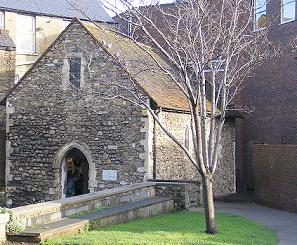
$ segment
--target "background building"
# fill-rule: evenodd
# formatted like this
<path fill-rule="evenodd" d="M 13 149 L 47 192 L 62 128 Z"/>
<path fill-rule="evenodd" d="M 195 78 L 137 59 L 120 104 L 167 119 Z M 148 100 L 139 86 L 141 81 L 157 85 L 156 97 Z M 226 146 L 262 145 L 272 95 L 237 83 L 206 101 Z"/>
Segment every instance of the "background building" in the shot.
<path fill-rule="evenodd" d="M 297 102 L 296 98 L 297 94 L 297 66 L 296 41 L 297 32 L 296 9 L 296 0 L 272 0 L 267 2 L 262 0 L 257 2 L 261 7 L 255 7 L 255 24 L 259 20 L 261 16 L 271 21 L 269 34 L 271 42 L 283 49 L 284 53 L 280 56 L 269 60 L 259 68 L 251 78 L 246 81 L 238 98 L 240 104 L 254 108 L 253 112 L 246 115 L 246 119 L 238 121 L 236 126 L 237 134 L 237 155 L 238 187 L 240 191 L 251 190 L 255 191 L 257 201 L 263 203 L 276 207 L 296 211 L 297 207 L 296 195 L 297 191 L 297 166 L 296 162 L 297 144 Z M 254 24 L 255 29 L 265 28 L 265 25 L 260 25 Z"/>
<path fill-rule="evenodd" d="M 87 16 L 98 22 L 106 22 L 113 23 L 113 21 L 102 6 L 101 6 L 99 1 L 93 0 L 87 0 L 79 1 L 79 4 L 73 0 L 75 6 L 71 6 L 66 0 L 29 0 L 25 1 L 11 0 L 0 0 L 0 29 L 8 30 L 11 37 L 16 45 L 16 80 L 22 77 L 25 73 L 45 50 L 51 44 L 70 22 L 72 18 L 77 17 L 81 19 L 86 19 Z"/>

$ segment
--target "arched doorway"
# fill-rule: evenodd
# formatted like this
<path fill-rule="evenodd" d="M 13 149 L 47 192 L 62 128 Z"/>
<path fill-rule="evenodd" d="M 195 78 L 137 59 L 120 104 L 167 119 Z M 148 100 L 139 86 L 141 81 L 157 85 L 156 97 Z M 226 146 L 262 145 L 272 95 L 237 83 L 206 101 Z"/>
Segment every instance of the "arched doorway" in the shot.
<path fill-rule="evenodd" d="M 61 180 L 62 198 L 76 196 L 84 194 L 89 193 L 89 165 L 86 157 L 78 148 L 72 148 L 66 152 L 62 160 L 61 169 Z"/>
<path fill-rule="evenodd" d="M 66 193 L 63 188 L 66 187 L 67 175 L 66 159 L 68 154 L 72 152 L 73 149 L 80 151 L 85 158 L 88 165 L 88 192 L 94 192 L 97 186 L 97 171 L 96 167 L 95 162 L 92 157 L 91 151 L 87 144 L 80 142 L 76 141 L 72 141 L 60 147 L 56 155 L 53 164 L 55 175 L 55 182 L 54 182 L 56 198 L 58 199 L 66 197 Z M 64 170 L 62 169 L 64 165 Z"/>

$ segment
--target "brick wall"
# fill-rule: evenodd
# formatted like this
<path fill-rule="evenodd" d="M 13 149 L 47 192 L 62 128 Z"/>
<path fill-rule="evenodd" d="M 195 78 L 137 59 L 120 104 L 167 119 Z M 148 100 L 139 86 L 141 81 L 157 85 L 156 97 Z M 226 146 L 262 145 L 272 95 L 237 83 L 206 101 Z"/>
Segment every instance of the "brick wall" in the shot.
<path fill-rule="evenodd" d="M 238 121 L 237 126 L 238 136 L 242 136 L 236 141 L 241 142 L 240 147 L 243 149 L 237 149 L 241 154 L 241 166 L 237 166 L 243 171 L 240 175 L 244 180 L 244 185 L 248 188 L 253 188 L 253 181 L 251 159 L 251 146 L 254 144 L 297 144 L 296 130 L 297 104 L 296 96 L 297 92 L 297 62 L 295 54 L 286 54 L 263 65 L 254 76 L 247 81 L 242 92 L 241 104 L 253 107 L 254 111 L 246 116 L 246 119 Z"/>
<path fill-rule="evenodd" d="M 297 212 L 297 145 L 278 145 L 274 144 L 272 145 L 254 145 L 253 150 L 253 168 L 256 200 L 260 203 L 270 206 L 290 211 Z"/>
<path fill-rule="evenodd" d="M 236 125 L 237 145 L 237 165 L 239 189 L 243 191 L 247 189 L 254 189 L 252 170 L 252 148 L 253 144 L 297 144 L 296 129 L 297 107 L 296 95 L 297 93 L 297 66 L 296 53 L 288 53 L 268 61 L 259 68 L 248 80 L 243 83 L 242 90 L 238 99 L 238 103 L 243 106 L 247 106 L 254 111 L 248 114 L 245 120 L 239 120 Z M 280 0 L 272 0 L 268 2 L 267 9 L 268 19 L 274 20 L 269 33 L 270 40 L 276 43 L 281 47 L 285 48 L 289 43 L 297 34 L 297 21 L 293 21 L 285 24 L 280 24 L 280 9 L 281 5 Z"/>

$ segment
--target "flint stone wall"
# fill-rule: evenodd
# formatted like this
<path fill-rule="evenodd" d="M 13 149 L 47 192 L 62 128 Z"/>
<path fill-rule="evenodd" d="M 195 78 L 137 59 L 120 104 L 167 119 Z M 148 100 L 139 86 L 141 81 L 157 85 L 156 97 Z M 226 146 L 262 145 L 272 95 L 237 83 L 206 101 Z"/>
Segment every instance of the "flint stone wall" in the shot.
<path fill-rule="evenodd" d="M 191 207 L 197 207 L 199 204 L 201 199 L 201 195 L 200 186 L 199 182 L 193 183 L 170 182 L 169 182 L 156 182 L 155 187 L 156 195 L 158 195 L 168 197 L 172 197 L 175 203 L 175 209 L 180 210 L 188 209 Z"/>
<path fill-rule="evenodd" d="M 5 207 L 6 205 L 6 193 L 4 189 L 0 189 L 0 207 Z"/>
<path fill-rule="evenodd" d="M 77 24 L 73 24 L 57 41 L 47 54 L 40 60 L 35 68 L 24 79 L 17 89 L 7 98 L 7 110 L 9 118 L 8 136 L 8 147 L 9 157 L 7 162 L 9 170 L 7 174 L 7 193 L 9 206 L 16 206 L 58 199 L 61 197 L 61 166 L 54 163 L 58 151 L 64 146 L 73 142 L 84 146 L 89 154 L 87 158 L 93 162 L 95 167 L 92 171 L 94 182 L 92 187 L 94 191 L 143 181 L 145 176 L 144 161 L 143 155 L 144 151 L 143 140 L 145 139 L 144 122 L 140 109 L 129 103 L 120 99 L 106 100 L 109 94 L 111 81 L 124 83 L 127 79 L 127 75 L 114 63 L 113 59 L 94 43 L 93 39 Z M 82 72 L 81 89 L 70 87 L 67 78 L 67 70 L 65 64 L 69 57 L 82 57 Z M 117 170 L 117 181 L 103 181 L 102 176 L 102 170 Z"/>
<path fill-rule="evenodd" d="M 150 148 L 152 135 L 148 126 L 150 119 L 137 107 L 130 103 L 120 99 L 107 99 L 112 95 L 111 82 L 119 82 L 123 86 L 131 86 L 128 82 L 128 76 L 103 49 L 99 48 L 91 37 L 77 23 L 70 26 L 24 79 L 15 91 L 8 97 L 6 106 L 7 118 L 7 151 L 8 157 L 6 162 L 7 200 L 7 206 L 16 206 L 53 200 L 61 198 L 61 165 L 62 149 L 71 150 L 67 146 L 76 145 L 82 148 L 91 168 L 89 172 L 89 190 L 95 191 L 144 181 L 150 175 L 147 171 L 150 167 L 151 155 Z M 155 131 L 156 177 L 167 179 L 197 180 L 198 176 L 187 159 L 169 139 L 157 127 Z M 233 183 L 234 178 L 232 140 L 234 136 L 232 120 L 223 137 L 227 142 L 223 144 L 224 162 L 220 164 L 217 174 L 219 184 L 215 184 L 215 196 L 224 195 L 234 192 Z M 185 129 L 189 122 L 189 115 L 163 112 L 159 115 L 166 125 L 182 140 L 185 136 Z M 81 58 L 82 63 L 81 78 L 81 89 L 69 86 L 69 69 L 68 58 Z M 116 180 L 112 181 L 103 180 L 102 176 L 103 170 L 117 170 Z"/>
<path fill-rule="evenodd" d="M 15 73 L 15 51 L 12 47 L 12 49 L 6 50 L 0 50 L 0 101 L 5 96 L 9 89 L 11 89 L 14 83 Z M 5 143 L 6 137 L 5 120 L 6 116 L 5 111 L 5 106 L 0 106 L 0 188 L 4 187 L 5 185 L 5 161 L 6 157 L 5 150 Z M 6 36 L 5 32 L 4 34 L 0 31 L 0 37 L 1 39 L 2 35 Z"/>
<path fill-rule="evenodd" d="M 1 50 L 0 48 L 0 62 L 1 60 L 0 69 L 0 99 L 2 99 L 6 94 L 9 89 L 11 89 L 14 84 L 15 74 L 15 64 L 16 60 L 15 56 L 15 52 L 12 48 L 12 50 Z"/>
<path fill-rule="evenodd" d="M 156 164 L 156 178 L 160 180 L 167 180 L 200 181 L 199 173 L 197 172 L 192 164 L 188 159 L 186 155 L 162 130 L 158 125 L 155 132 Z M 236 178 L 235 171 L 235 160 L 234 156 L 235 138 L 235 130 L 234 119 L 227 119 L 222 134 L 222 142 L 221 157 L 214 178 L 214 193 L 215 197 L 225 196 L 236 192 L 235 179 Z M 181 142 L 185 142 L 186 133 L 185 132 L 187 127 L 190 128 L 190 115 L 179 113 L 166 112 L 162 111 L 159 116 L 160 120 L 164 123 L 165 127 Z M 193 152 L 193 147 L 192 142 L 189 142 L 189 150 Z"/>
<path fill-rule="evenodd" d="M 6 157 L 5 148 L 6 136 L 5 121 L 6 116 L 5 112 L 5 108 L 4 106 L 0 106 L 0 189 L 4 187 L 5 187 L 5 163 Z"/>

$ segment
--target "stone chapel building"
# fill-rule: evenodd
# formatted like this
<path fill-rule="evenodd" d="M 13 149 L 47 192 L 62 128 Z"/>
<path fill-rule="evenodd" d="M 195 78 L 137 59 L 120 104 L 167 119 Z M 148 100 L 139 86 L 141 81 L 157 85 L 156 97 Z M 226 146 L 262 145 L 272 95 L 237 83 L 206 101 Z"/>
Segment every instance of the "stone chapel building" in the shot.
<path fill-rule="evenodd" d="M 6 105 L 6 170 L 5 175 L 7 206 L 16 206 L 58 199 L 73 195 L 77 195 L 144 181 L 149 179 L 168 180 L 197 180 L 198 176 L 184 154 L 163 132 L 147 111 L 134 104 L 130 94 L 125 92 L 125 88 L 135 88 L 129 78 L 135 82 L 137 88 L 134 92 L 150 101 L 152 109 L 158 111 L 159 118 L 173 134 L 190 148 L 189 133 L 190 117 L 187 111 L 187 103 L 180 91 L 173 83 L 171 78 L 162 73 L 152 57 L 170 69 L 170 64 L 155 50 L 151 48 L 150 55 L 132 40 L 117 33 L 104 23 L 95 25 L 75 19 L 59 36 L 18 83 L 4 98 L 0 104 Z M 234 156 L 235 143 L 234 118 L 230 117 L 226 121 L 223 137 L 222 158 L 215 178 L 214 191 L 216 197 L 235 193 L 236 189 L 235 163 Z M 115 96 L 120 86 L 122 94 L 131 101 Z M 74 183 L 74 189 L 69 188 L 71 179 Z"/>

